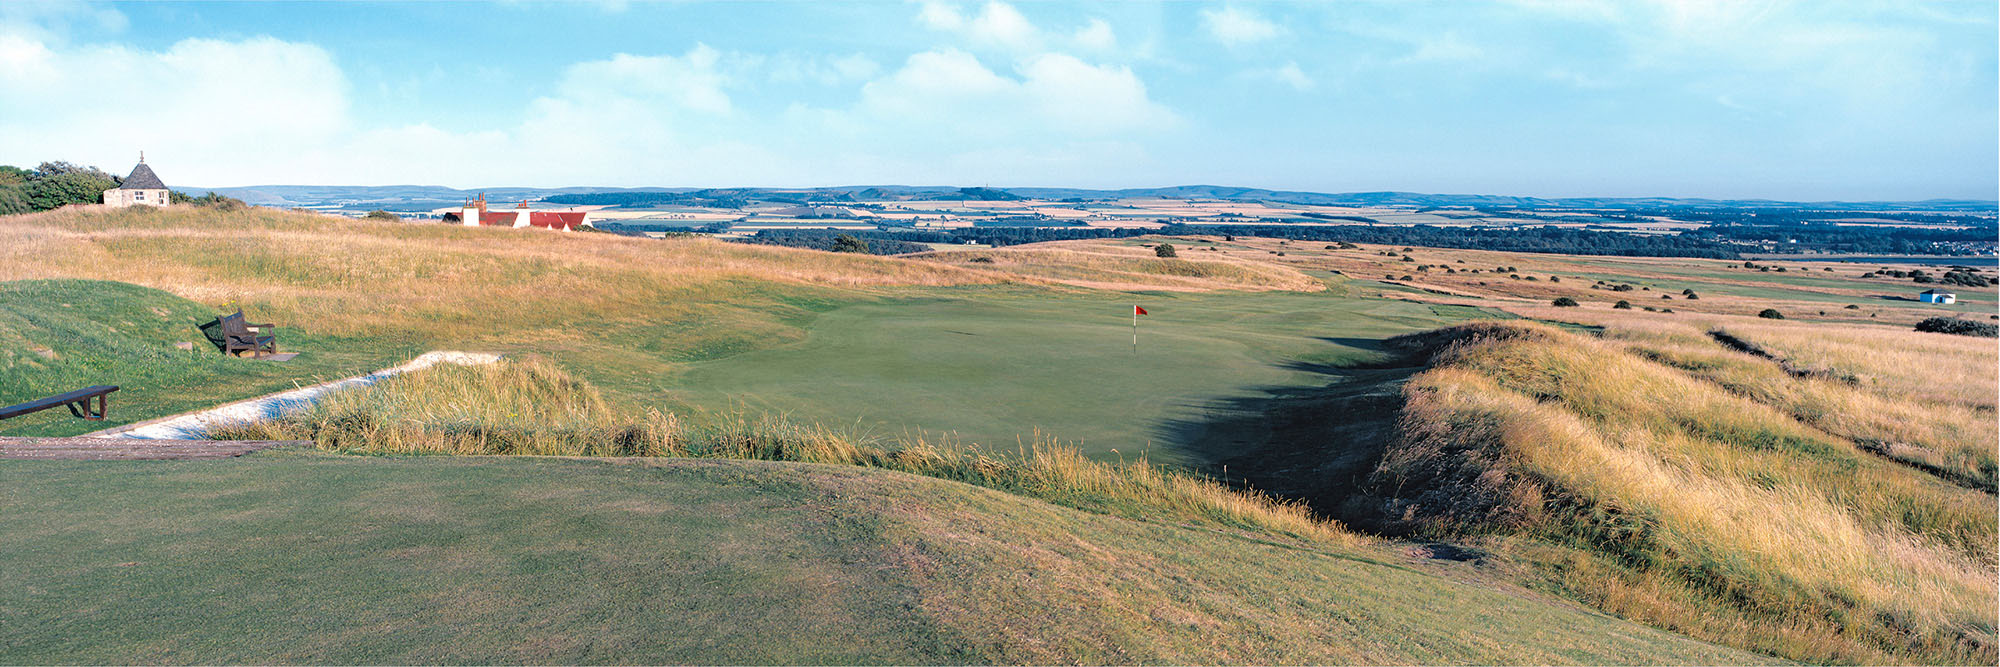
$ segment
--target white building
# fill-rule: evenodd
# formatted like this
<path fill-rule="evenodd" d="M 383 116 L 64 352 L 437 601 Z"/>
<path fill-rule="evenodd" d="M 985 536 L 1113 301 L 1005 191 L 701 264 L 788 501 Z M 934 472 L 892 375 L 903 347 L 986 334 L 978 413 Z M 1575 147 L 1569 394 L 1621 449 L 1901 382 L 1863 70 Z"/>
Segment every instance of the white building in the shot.
<path fill-rule="evenodd" d="M 165 207 L 169 204 L 169 190 L 145 162 L 142 154 L 139 162 L 120 186 L 103 192 L 103 205 L 111 207 L 124 207 L 138 205 Z"/>
<path fill-rule="evenodd" d="M 1945 292 L 1933 289 L 1924 291 L 1919 294 L 1919 301 L 1926 303 L 1947 304 L 1951 304 L 1955 303 L 1955 293 Z"/>

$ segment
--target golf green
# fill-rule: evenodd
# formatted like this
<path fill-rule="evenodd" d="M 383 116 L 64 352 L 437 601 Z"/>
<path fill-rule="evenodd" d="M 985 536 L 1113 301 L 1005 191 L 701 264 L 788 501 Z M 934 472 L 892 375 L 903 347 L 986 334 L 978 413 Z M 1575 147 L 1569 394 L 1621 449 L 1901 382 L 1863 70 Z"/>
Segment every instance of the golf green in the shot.
<path fill-rule="evenodd" d="M 1011 452 L 1041 433 L 1106 458 L 1149 453 L 1155 460 L 1182 461 L 1179 443 L 1164 441 L 1168 422 L 1201 419 L 1204 411 L 1226 400 L 1265 391 L 1325 384 L 1314 367 L 1367 360 L 1381 338 L 1483 315 L 1481 311 L 1398 301 L 1293 293 L 1128 294 L 985 293 L 964 298 L 910 299 L 844 306 L 819 315 L 804 342 L 690 364 L 664 387 L 671 408 L 777 414 L 876 436 L 917 435 Z M 1133 344 L 1132 308 L 1137 304 L 1150 312 L 1139 317 L 1137 346 Z"/>

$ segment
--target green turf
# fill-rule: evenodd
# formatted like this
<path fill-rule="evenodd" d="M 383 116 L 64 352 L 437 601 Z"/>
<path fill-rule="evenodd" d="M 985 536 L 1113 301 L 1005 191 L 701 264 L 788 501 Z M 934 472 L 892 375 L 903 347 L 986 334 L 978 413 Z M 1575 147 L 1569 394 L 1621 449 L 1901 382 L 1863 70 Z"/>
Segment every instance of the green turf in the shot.
<path fill-rule="evenodd" d="M 1616 620 L 1497 584 L 1470 567 L 1410 561 L 1389 551 L 1329 552 L 1195 529 L 1093 515 L 956 483 L 856 468 L 734 461 L 656 461 L 618 464 L 578 460 L 438 457 L 376 458 L 273 452 L 232 460 L 176 462 L 0 462 L 0 663 L 832 663 L 1075 662 L 1100 663 L 1738 663 L 1764 660 Z"/>
<path fill-rule="evenodd" d="M 1300 293 L 1110 294 L 1091 292 L 1057 293 L 983 289 L 952 298 L 906 299 L 848 305 L 826 312 L 810 323 L 805 342 L 691 364 L 662 388 L 671 405 L 713 411 L 780 412 L 797 419 L 882 435 L 950 433 L 958 440 L 1010 451 L 1039 430 L 1103 456 L 1134 455 L 1149 448 L 1156 459 L 1177 460 L 1181 443 L 1161 439 L 1165 423 L 1198 418 L 1205 407 L 1274 388 L 1317 386 L 1327 380 L 1310 370 L 1316 364 L 1341 364 L 1373 358 L 1372 346 L 1384 337 L 1488 315 L 1481 310 Z M 1139 317 L 1139 344 L 1133 347 L 1131 306 L 1144 305 L 1151 314 Z"/>
<path fill-rule="evenodd" d="M 0 283 L 0 405 L 9 405 L 94 385 L 117 385 L 121 390 L 109 396 L 108 419 L 102 422 L 80 421 L 61 408 L 0 422 L 0 435 L 72 435 L 308 384 L 368 372 L 417 353 L 418 347 L 385 339 L 363 341 L 315 335 L 308 323 L 288 322 L 275 329 L 282 350 L 301 353 L 289 362 L 228 358 L 208 344 L 199 326 L 214 319 L 218 311 L 162 291 L 119 282 L 82 280 L 32 280 Z M 194 352 L 174 348 L 176 342 L 195 343 Z"/>

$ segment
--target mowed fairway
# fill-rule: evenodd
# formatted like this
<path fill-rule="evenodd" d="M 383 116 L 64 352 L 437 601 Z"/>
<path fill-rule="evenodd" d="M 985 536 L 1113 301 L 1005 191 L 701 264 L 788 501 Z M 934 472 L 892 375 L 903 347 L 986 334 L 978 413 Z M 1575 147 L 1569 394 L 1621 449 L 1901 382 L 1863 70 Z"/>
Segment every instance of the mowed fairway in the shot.
<path fill-rule="evenodd" d="M 276 451 L 234 460 L 191 462 L 0 461 L 0 663 L 164 664 L 697 663 L 715 664 L 1186 663 L 1638 663 L 1741 664 L 1770 660 L 1623 622 L 1480 578 L 1471 568 L 1416 562 L 1384 549 L 1348 550 L 1086 513 L 964 484 L 854 467 L 743 461 L 601 461 L 492 457 L 356 457 Z"/>
<path fill-rule="evenodd" d="M 1441 326 L 1484 313 L 1400 301 L 1352 298 L 1322 293 L 1232 293 L 1124 295 L 1081 291 L 1061 294 L 977 288 L 963 298 L 911 299 L 845 306 L 819 315 L 801 343 L 692 364 L 667 387 L 672 407 L 781 413 L 800 421 L 855 428 L 863 434 L 949 436 L 958 441 L 1008 451 L 1042 433 L 1107 458 L 1149 451 L 1155 460 L 1181 461 L 1174 443 L 1159 440 L 1168 421 L 1198 419 L 1209 405 L 1274 388 L 1319 386 L 1328 380 L 1308 369 L 1317 364 L 1345 364 L 1374 358 L 1371 345 L 1387 336 Z M 1139 346 L 1132 346 L 1131 307 L 1137 303 L 1151 313 L 1139 318 Z"/>

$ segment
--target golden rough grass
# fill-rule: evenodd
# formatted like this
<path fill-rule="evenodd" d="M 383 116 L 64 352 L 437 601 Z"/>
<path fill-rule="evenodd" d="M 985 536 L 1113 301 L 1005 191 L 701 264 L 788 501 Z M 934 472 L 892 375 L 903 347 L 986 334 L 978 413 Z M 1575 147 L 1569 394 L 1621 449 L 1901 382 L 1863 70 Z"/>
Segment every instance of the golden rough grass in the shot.
<path fill-rule="evenodd" d="M 1940 484 L 1913 471 L 1855 453 L 1852 446 L 1769 407 L 1627 353 L 1617 345 L 1530 325 L 1531 336 L 1467 341 L 1438 355 L 1439 367 L 1415 377 L 1406 388 L 1405 423 L 1426 425 L 1426 435 L 1496 452 L 1497 459 L 1590 509 L 1569 516 L 1541 515 L 1534 531 L 1612 555 L 1610 563 L 1574 558 L 1556 574 L 1561 583 L 1610 611 L 1714 641 L 1811 661 L 1991 663 L 1995 658 L 1995 516 L 1991 494 Z"/>
<path fill-rule="evenodd" d="M 1994 407 L 2000 348 L 1985 339 L 1917 332 L 1890 327 L 1691 314 L 1677 317 L 1627 311 L 1550 309 L 1534 313 L 1604 327 L 1604 336 L 1655 361 L 1672 365 L 1829 433 L 1868 445 L 1885 456 L 1936 470 L 1952 480 L 1991 489 L 1995 487 L 1996 455 L 2000 455 L 2000 425 Z M 1721 331 L 1760 345 L 1808 376 L 1796 377 L 1774 362 L 1725 348 L 1710 337 L 1710 331 Z"/>
<path fill-rule="evenodd" d="M 1879 393 L 1939 405 L 1956 405 L 1985 410 L 1990 423 L 2000 394 L 2000 347 L 1991 339 L 1923 332 L 1898 328 L 1851 326 L 1793 326 L 1752 321 L 1728 325 L 1729 330 L 1804 366 L 1833 369 L 1855 375 L 1868 388 Z"/>
<path fill-rule="evenodd" d="M 658 241 L 604 235 L 367 221 L 262 209 L 226 214 L 196 209 L 71 209 L 0 218 L 0 280 L 71 277 L 120 280 L 163 289 L 201 302 L 253 304 L 263 317 L 283 323 L 311 322 L 318 333 L 364 336 L 391 329 L 446 340 L 480 339 L 497 330 L 562 329 L 639 305 L 670 320 L 713 314 L 713 305 L 688 298 L 697 291 L 744 289 L 751 283 L 794 285 L 806 290 L 1005 283 L 1006 277 L 937 264 L 690 239 Z"/>
<path fill-rule="evenodd" d="M 953 250 L 916 254 L 913 258 L 965 267 L 988 267 L 1011 274 L 1076 286 L 1106 289 L 1141 289 L 1187 291 L 1238 290 L 1247 291 L 1318 291 L 1326 288 L 1323 283 L 1293 268 L 1269 262 L 1241 259 L 1183 250 L 1178 258 L 1158 258 L 1151 249 L 1094 242 L 1055 242 L 988 250 Z"/>
<path fill-rule="evenodd" d="M 817 425 L 801 425 L 770 417 L 734 417 L 696 424 L 654 410 L 634 419 L 611 408 L 595 388 L 543 359 L 531 358 L 481 366 L 441 366 L 397 376 L 368 389 L 337 394 L 303 413 L 278 420 L 237 426 L 210 435 L 238 439 L 308 439 L 333 452 L 392 454 L 702 457 L 791 461 L 883 468 L 999 489 L 1081 509 L 1140 519 L 1198 523 L 1350 546 L 1366 542 L 1336 523 L 1318 518 L 1301 505 L 1257 493 L 1234 490 L 1212 480 L 1152 464 L 1148 460 L 1101 462 L 1043 435 L 1010 457 L 910 438 L 879 444 Z"/>

